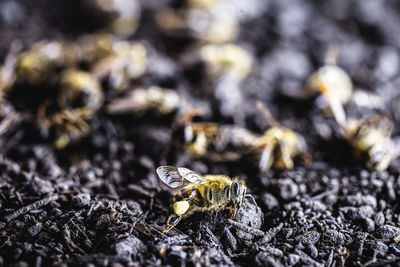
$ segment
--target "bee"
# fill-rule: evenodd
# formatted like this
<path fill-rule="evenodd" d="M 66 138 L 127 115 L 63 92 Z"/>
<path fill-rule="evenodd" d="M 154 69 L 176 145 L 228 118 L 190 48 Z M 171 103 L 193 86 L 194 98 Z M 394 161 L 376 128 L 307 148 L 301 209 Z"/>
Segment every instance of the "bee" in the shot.
<path fill-rule="evenodd" d="M 71 50 L 69 43 L 62 41 L 44 41 L 35 44 L 28 50 L 20 54 L 17 59 L 16 66 L 16 73 L 19 80 L 34 85 L 38 85 L 42 83 L 47 79 L 53 77 L 52 73 L 58 68 L 61 68 L 67 66 L 72 66 L 76 61 L 76 53 Z"/>
<path fill-rule="evenodd" d="M 49 132 L 53 132 L 55 136 L 54 146 L 58 149 L 62 149 L 72 142 L 77 141 L 89 135 L 91 129 L 90 122 L 98 109 L 102 106 L 103 100 L 103 96 L 100 84 L 90 73 L 71 68 L 65 71 L 61 74 L 60 81 L 60 88 L 56 106 L 59 110 L 49 115 L 46 114 L 50 106 L 54 106 L 52 100 L 46 100 L 40 105 L 37 112 L 37 116 L 39 127 L 46 136 Z"/>
<path fill-rule="evenodd" d="M 233 13 L 225 12 L 223 7 L 217 3 L 221 1 L 192 1 L 188 0 L 186 4 L 177 10 L 174 10 L 169 8 L 162 10 L 156 14 L 156 21 L 161 30 L 168 35 L 174 37 L 190 37 L 205 43 L 220 43 L 229 42 L 235 40 L 238 34 L 238 26 L 239 22 L 237 17 Z"/>
<path fill-rule="evenodd" d="M 133 0 L 110 0 L 106 1 L 102 0 L 92 0 L 88 2 L 90 3 L 99 14 L 102 18 L 102 21 L 107 21 L 107 28 L 110 32 L 120 36 L 126 37 L 132 35 L 136 30 L 139 24 L 141 13 L 141 6 L 139 1 Z"/>
<path fill-rule="evenodd" d="M 293 158 L 300 156 L 308 166 L 311 162 L 311 158 L 307 151 L 307 146 L 303 137 L 293 131 L 282 126 L 275 120 L 267 109 L 258 101 L 257 106 L 263 113 L 271 126 L 264 134 L 260 135 L 238 126 L 232 125 L 220 125 L 216 123 L 206 123 L 202 122 L 192 123 L 191 118 L 199 113 L 198 109 L 190 112 L 189 111 L 184 120 L 184 138 L 185 142 L 184 147 L 186 152 L 192 156 L 206 158 L 216 161 L 223 161 L 232 162 L 242 159 L 245 155 L 249 155 L 257 160 L 259 169 L 263 172 L 267 171 L 272 167 L 279 169 L 291 169 L 294 167 Z"/>
<path fill-rule="evenodd" d="M 103 95 L 101 86 L 98 80 L 94 76 L 87 72 L 72 68 L 66 70 L 61 74 L 60 81 L 60 89 L 57 101 L 60 107 L 64 109 L 71 108 L 73 109 L 78 108 L 87 108 L 90 112 L 94 114 L 101 106 L 103 102 Z"/>
<path fill-rule="evenodd" d="M 214 161 L 227 162 L 239 160 L 243 155 L 252 151 L 254 144 L 258 138 L 258 135 L 244 128 L 234 125 L 221 125 L 217 123 L 209 122 L 192 122 L 193 117 L 203 114 L 203 110 L 199 109 L 190 109 L 185 115 L 183 119 L 183 139 L 185 152 L 196 158 L 207 158 Z"/>
<path fill-rule="evenodd" d="M 66 109 L 54 114 L 51 118 L 49 123 L 54 130 L 55 134 L 55 140 L 53 144 L 56 149 L 63 149 L 72 142 L 76 142 L 89 135 L 91 130 L 90 124 L 88 122 L 92 115 L 91 110 L 84 108 L 71 110 Z"/>
<path fill-rule="evenodd" d="M 87 64 L 90 69 L 94 63 L 113 54 L 113 45 L 116 41 L 113 35 L 104 33 L 98 33 L 96 34 L 91 34 L 85 35 L 81 37 L 73 44 L 75 53 L 77 53 L 77 57 L 80 63 Z"/>
<path fill-rule="evenodd" d="M 184 58 L 184 64 L 189 66 L 193 65 L 194 66 L 200 63 L 205 66 L 205 75 L 209 81 L 214 81 L 223 76 L 230 80 L 240 81 L 247 77 L 250 73 L 253 62 L 253 57 L 246 49 L 234 44 L 226 43 L 228 44 L 211 44 L 202 46 L 193 51 L 190 51 Z"/>
<path fill-rule="evenodd" d="M 232 179 L 223 175 L 210 175 L 202 176 L 186 168 L 180 167 L 178 168 L 170 166 L 160 166 L 156 171 L 160 179 L 171 188 L 179 190 L 173 201 L 173 214 L 169 216 L 167 223 L 167 227 L 162 233 L 166 233 L 172 229 L 184 218 L 186 218 L 196 212 L 205 212 L 215 210 L 224 210 L 232 207 L 230 218 L 234 219 L 238 210 L 243 204 L 245 197 L 250 197 L 255 202 L 254 198 L 249 194 L 246 193 L 247 189 L 245 182 L 236 178 Z"/>
<path fill-rule="evenodd" d="M 307 82 L 305 96 L 313 95 L 317 93 L 321 94 L 322 104 L 325 110 L 331 113 L 339 124 L 343 126 L 346 122 L 346 116 L 342 105 L 352 100 L 353 87 L 352 82 L 348 74 L 344 70 L 337 66 L 336 60 L 338 52 L 336 46 L 331 46 L 328 50 L 325 59 L 325 65 L 311 75 Z"/>
<path fill-rule="evenodd" d="M 94 66 L 91 72 L 97 79 L 102 80 L 107 79 L 109 87 L 119 93 L 127 90 L 130 86 L 131 81 L 139 78 L 145 74 L 147 70 L 147 64 L 146 49 L 144 45 L 140 43 L 133 43 L 126 41 L 118 41 L 113 43 L 113 50 L 112 54 L 98 61 Z"/>
<path fill-rule="evenodd" d="M 257 101 L 257 108 L 261 111 L 268 122 L 272 127 L 267 130 L 262 137 L 257 140 L 259 142 L 255 146 L 256 153 L 260 159 L 259 162 L 259 167 L 261 171 L 266 171 L 273 167 L 277 169 L 292 169 L 294 166 L 293 158 L 300 156 L 307 165 L 311 164 L 311 157 L 307 151 L 307 146 L 304 137 L 297 133 L 280 125 L 264 105 L 259 101 Z"/>
<path fill-rule="evenodd" d="M 162 115 L 166 115 L 172 112 L 178 108 L 180 104 L 180 98 L 178 94 L 173 90 L 162 88 L 156 86 L 152 86 L 149 88 L 137 88 L 132 91 L 125 97 L 113 100 L 107 107 L 107 112 L 110 114 L 121 114 L 130 113 L 135 115 L 139 115 L 148 111 L 152 110 L 156 110 Z"/>
<path fill-rule="evenodd" d="M 394 153 L 393 149 L 394 145 L 391 139 L 391 132 L 393 128 L 393 123 L 387 116 L 375 115 L 361 120 L 351 119 L 345 125 L 343 136 L 349 142 L 355 153 L 357 158 L 367 161 L 366 164 L 369 169 L 379 171 L 385 170 L 389 165 Z"/>

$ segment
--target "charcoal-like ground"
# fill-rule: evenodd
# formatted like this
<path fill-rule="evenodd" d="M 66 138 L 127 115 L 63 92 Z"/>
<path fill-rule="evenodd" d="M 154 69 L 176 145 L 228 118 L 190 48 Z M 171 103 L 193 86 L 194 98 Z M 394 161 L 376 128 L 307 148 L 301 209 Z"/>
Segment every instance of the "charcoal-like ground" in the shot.
<path fill-rule="evenodd" d="M 400 132 L 400 2 L 393 0 L 331 0 L 327 1 L 275 0 L 253 0 L 244 5 L 240 1 L 231 1 L 243 11 L 238 43 L 248 48 L 256 56 L 251 74 L 241 85 L 241 98 L 226 102 L 217 95 L 210 97 L 202 94 L 179 64 L 180 55 L 191 45 L 190 40 L 177 40 L 165 36 L 156 27 L 153 14 L 158 10 L 179 1 L 142 1 L 142 15 L 138 31 L 128 39 L 145 41 L 153 57 L 164 57 L 166 66 L 152 66 L 154 71 L 142 82 L 147 85 L 158 85 L 176 89 L 188 103 L 197 106 L 205 105 L 209 111 L 203 120 L 225 123 L 235 123 L 261 134 L 268 126 L 254 106 L 257 99 L 262 101 L 283 125 L 302 134 L 307 142 L 314 162 L 310 167 L 297 160 L 293 170 L 260 173 L 253 166 L 243 163 L 216 163 L 209 160 L 191 158 L 176 144 L 171 127 L 173 117 L 150 113 L 142 116 L 109 116 L 101 108 L 92 124 L 92 134 L 81 142 L 62 150 L 55 150 L 50 141 L 42 137 L 32 122 L 29 102 L 37 96 L 39 88 L 21 91 L 24 95 L 10 94 L 10 102 L 15 103 L 21 117 L 20 125 L 0 137 L 0 266 L 98 265 L 109 266 L 200 265 L 243 266 L 371 266 L 394 265 L 400 261 L 400 246 L 396 237 L 400 236 L 400 162 L 395 158 L 386 172 L 367 171 L 353 156 L 346 143 L 339 138 L 339 132 L 332 118 L 325 117 L 312 100 L 298 101 L 293 97 L 300 93 L 309 75 L 321 65 L 328 46 L 334 43 L 340 47 L 338 63 L 349 73 L 356 87 L 379 95 L 385 104 L 381 110 L 372 110 L 352 104 L 344 106 L 349 117 L 375 113 L 389 114 L 394 122 L 394 140 Z M 248 200 L 233 221 L 228 221 L 229 211 L 194 215 L 165 235 L 161 233 L 170 212 L 170 193 L 160 182 L 154 170 L 160 165 L 184 166 L 203 174 L 222 174 L 242 177 L 258 204 L 258 209 Z M 83 34 L 95 32 L 103 25 L 91 17 L 90 9 L 79 0 L 2 0 L 0 4 L 0 54 L 3 59 L 13 39 L 20 39 L 25 47 L 39 40 L 58 38 L 74 39 Z"/>

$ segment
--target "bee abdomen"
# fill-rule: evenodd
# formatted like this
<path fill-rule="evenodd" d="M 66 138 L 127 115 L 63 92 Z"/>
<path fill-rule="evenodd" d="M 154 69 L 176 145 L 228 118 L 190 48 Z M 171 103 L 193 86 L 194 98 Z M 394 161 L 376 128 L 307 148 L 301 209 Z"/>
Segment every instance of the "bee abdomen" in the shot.
<path fill-rule="evenodd" d="M 189 201 L 189 203 L 198 207 L 203 207 L 207 204 L 206 203 L 204 200 L 204 199 L 198 189 L 194 188 L 190 188 L 188 189 L 184 189 L 177 193 L 177 195 L 173 198 L 173 202 L 176 202 L 184 199 Z"/>

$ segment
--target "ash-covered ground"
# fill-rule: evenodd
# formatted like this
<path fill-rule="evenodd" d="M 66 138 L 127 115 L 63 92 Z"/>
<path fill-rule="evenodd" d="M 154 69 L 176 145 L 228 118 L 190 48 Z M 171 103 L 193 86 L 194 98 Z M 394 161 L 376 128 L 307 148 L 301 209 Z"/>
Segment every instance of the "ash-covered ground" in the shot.
<path fill-rule="evenodd" d="M 245 160 L 231 163 L 218 163 L 208 159 L 193 159 L 177 144 L 173 128 L 175 114 L 164 115 L 154 112 L 136 115 L 109 115 L 104 107 L 118 96 L 110 91 L 104 93 L 105 103 L 97 112 L 91 123 L 91 135 L 62 149 L 54 149 L 51 140 L 39 131 L 32 115 L 47 93 L 41 86 L 12 89 L 6 97 L 18 113 L 17 124 L 1 134 L 0 142 L 0 266 L 98 265 L 107 266 L 152 266 L 156 265 L 185 266 L 202 265 L 237 266 L 371 266 L 394 265 L 400 261 L 400 212 L 398 202 L 400 191 L 400 160 L 394 159 L 386 171 L 372 172 L 364 168 L 364 164 L 355 159 L 346 142 L 341 140 L 337 124 L 316 107 L 314 99 L 304 101 L 296 98 L 302 91 L 309 75 L 323 64 L 325 52 L 332 43 L 339 46 L 338 63 L 351 77 L 355 87 L 378 95 L 384 106 L 372 109 L 351 103 L 344 105 L 348 117 L 361 117 L 367 114 L 382 113 L 390 116 L 394 123 L 393 139 L 400 134 L 400 79 L 400 2 L 393 0 L 341 0 L 319 1 L 271 0 L 232 1 L 232 10 L 238 13 L 240 24 L 238 38 L 233 42 L 244 47 L 254 55 L 254 62 L 250 73 L 235 92 L 229 87 L 204 89 L 201 85 L 201 68 L 187 71 L 181 57 L 195 45 L 193 38 L 168 37 L 156 24 L 155 14 L 167 6 L 179 8 L 180 1 L 142 1 L 141 5 L 141 15 L 137 31 L 126 39 L 143 41 L 152 61 L 146 75 L 139 81 L 142 86 L 156 85 L 176 90 L 188 106 L 205 108 L 206 113 L 200 120 L 229 124 L 234 123 L 260 134 L 269 127 L 255 106 L 257 99 L 265 104 L 281 124 L 303 135 L 313 160 L 311 167 L 296 160 L 294 170 L 260 172 Z M 5 0 L 0 2 L 0 54 L 5 58 L 13 40 L 19 39 L 25 50 L 36 41 L 64 38 L 73 41 L 84 34 L 97 32 L 104 27 L 101 15 L 94 15 L 91 7 L 76 0 L 49 1 Z M 234 220 L 229 220 L 229 211 L 196 214 L 185 220 L 167 234 L 161 234 L 170 213 L 171 192 L 160 181 L 154 170 L 160 165 L 184 166 L 202 174 L 221 174 L 243 178 L 259 207 L 247 200 Z"/>

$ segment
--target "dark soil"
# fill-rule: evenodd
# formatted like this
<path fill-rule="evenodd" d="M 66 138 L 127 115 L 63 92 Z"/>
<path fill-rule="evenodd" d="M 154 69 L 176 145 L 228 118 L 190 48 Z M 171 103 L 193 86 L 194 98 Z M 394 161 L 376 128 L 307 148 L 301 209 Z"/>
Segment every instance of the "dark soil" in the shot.
<path fill-rule="evenodd" d="M 142 82 L 146 85 L 158 85 L 176 89 L 192 106 L 205 106 L 209 111 L 202 120 L 224 123 L 235 123 L 261 134 L 267 127 L 254 103 L 260 99 L 283 125 L 304 135 L 314 164 L 306 168 L 299 160 L 293 170 L 259 173 L 257 169 L 243 162 L 223 163 L 191 158 L 176 144 L 172 127 L 173 117 L 152 113 L 139 116 L 111 116 L 101 109 L 92 123 L 92 134 L 85 139 L 62 150 L 54 149 L 50 140 L 42 137 L 32 121 L 32 104 L 42 88 L 29 88 L 9 96 L 21 116 L 20 124 L 0 137 L 0 266 L 96 265 L 111 266 L 197 265 L 246 266 L 371 266 L 394 265 L 400 261 L 400 244 L 393 239 L 400 235 L 400 160 L 394 159 L 386 172 L 369 172 L 353 156 L 346 143 L 339 138 L 336 124 L 315 107 L 313 100 L 299 101 L 293 98 L 301 92 L 308 76 L 323 63 L 324 54 L 330 44 L 335 43 L 340 46 L 339 63 L 352 77 L 355 87 L 378 94 L 386 104 L 384 110 L 371 110 L 350 104 L 344 107 L 350 117 L 373 113 L 388 113 L 394 120 L 394 139 L 400 132 L 400 26 L 400 3 L 394 0 L 331 0 L 327 1 L 253 0 L 246 5 L 239 5 L 243 13 L 238 43 L 249 48 L 256 57 L 251 75 L 241 85 L 241 98 L 222 102 L 218 95 L 204 96 L 181 68 L 178 58 L 193 42 L 166 37 L 158 30 L 152 15 L 166 5 L 177 5 L 176 1 L 143 0 L 141 21 L 138 31 L 128 39 L 144 41 L 154 57 L 166 57 L 168 70 L 160 71 L 154 66 Z M 170 193 L 160 182 L 154 170 L 161 165 L 185 166 L 202 174 L 212 173 L 238 176 L 245 181 L 259 208 L 249 201 L 240 210 L 234 221 L 228 220 L 229 211 L 196 214 L 182 222 L 165 236 L 162 232 L 170 211 Z M 95 32 L 103 27 L 101 19 L 93 18 L 90 8 L 77 0 L 2 0 L 0 4 L 0 54 L 3 59 L 13 39 L 20 39 L 25 48 L 39 40 L 61 38 L 73 40 L 83 34 Z M 230 115 L 223 110 L 234 110 Z M 106 101 L 114 99 L 111 93 Z"/>

